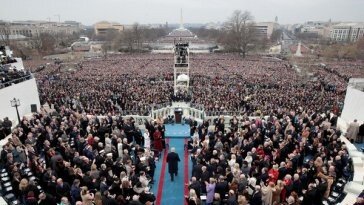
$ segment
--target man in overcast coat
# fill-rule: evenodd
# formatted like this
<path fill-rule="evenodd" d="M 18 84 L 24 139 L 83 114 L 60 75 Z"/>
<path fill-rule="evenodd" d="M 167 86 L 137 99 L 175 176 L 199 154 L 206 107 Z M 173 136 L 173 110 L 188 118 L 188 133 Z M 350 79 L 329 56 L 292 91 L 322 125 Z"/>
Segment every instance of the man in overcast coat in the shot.
<path fill-rule="evenodd" d="M 178 172 L 178 163 L 180 160 L 179 156 L 176 152 L 175 154 L 175 148 L 173 147 L 172 146 L 170 154 L 169 152 L 167 156 L 168 169 L 171 177 L 171 181 L 174 181 L 174 176 L 177 176 Z"/>

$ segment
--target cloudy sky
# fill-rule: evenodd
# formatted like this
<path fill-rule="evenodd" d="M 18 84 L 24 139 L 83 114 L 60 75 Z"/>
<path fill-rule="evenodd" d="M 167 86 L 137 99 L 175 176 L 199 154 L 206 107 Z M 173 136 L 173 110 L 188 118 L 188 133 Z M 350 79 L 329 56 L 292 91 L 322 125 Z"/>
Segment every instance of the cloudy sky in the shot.
<path fill-rule="evenodd" d="M 47 20 L 48 17 L 53 21 L 58 21 L 58 14 L 61 18 L 61 21 L 68 20 L 74 20 L 79 21 L 86 25 L 91 25 L 96 22 L 103 20 L 114 21 L 124 24 L 130 24 L 137 22 L 144 24 L 153 23 L 178 23 L 180 10 L 183 9 L 184 22 L 189 23 L 203 23 L 225 21 L 232 12 L 237 9 L 250 11 L 254 16 L 256 21 L 273 21 L 277 15 L 281 24 L 301 23 L 312 20 L 327 20 L 331 18 L 334 21 L 364 21 L 364 0 L 0 0 L 0 20 Z"/>

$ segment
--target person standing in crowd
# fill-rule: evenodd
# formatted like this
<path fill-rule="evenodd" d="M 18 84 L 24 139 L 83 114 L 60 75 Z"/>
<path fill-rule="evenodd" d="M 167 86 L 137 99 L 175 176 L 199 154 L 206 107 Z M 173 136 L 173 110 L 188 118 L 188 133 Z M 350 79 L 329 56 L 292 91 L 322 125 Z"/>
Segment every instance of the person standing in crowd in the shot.
<path fill-rule="evenodd" d="M 4 125 L 3 127 L 3 122 L 0 118 L 0 140 L 4 139 L 6 137 L 5 130 Z"/>
<path fill-rule="evenodd" d="M 209 181 L 210 182 L 205 181 L 206 189 L 206 205 L 212 205 L 213 203 L 215 193 L 216 181 L 214 178 L 210 178 Z"/>
<path fill-rule="evenodd" d="M 175 152 L 175 148 L 173 146 L 170 153 L 168 153 L 167 157 L 166 161 L 167 159 L 169 173 L 171 177 L 171 181 L 174 181 L 174 176 L 177 176 L 178 174 L 178 163 L 180 160 L 179 155 Z"/>
<path fill-rule="evenodd" d="M 253 205 L 261 205 L 263 204 L 262 197 L 261 188 L 258 184 L 256 187 L 255 185 L 255 189 L 252 195 L 252 197 L 250 201 L 250 204 Z"/>
<path fill-rule="evenodd" d="M 150 138 L 150 134 L 148 129 L 145 129 L 145 131 L 143 135 L 144 139 L 144 148 L 149 149 L 150 149 L 151 140 Z"/>
<path fill-rule="evenodd" d="M 72 186 L 71 187 L 70 193 L 71 201 L 73 204 L 77 201 L 83 200 L 81 198 L 81 194 L 80 181 L 79 179 L 75 179 L 73 182 Z"/>
<path fill-rule="evenodd" d="M 346 137 L 350 140 L 354 142 L 358 142 L 359 125 L 359 124 L 356 119 L 354 121 L 350 123 L 348 128 L 347 130 Z"/>
<path fill-rule="evenodd" d="M 153 135 L 154 150 L 155 149 L 158 153 L 159 158 L 161 155 L 162 150 L 163 152 L 162 136 L 162 135 L 158 128 L 156 126 L 156 129 Z"/>
<path fill-rule="evenodd" d="M 11 134 L 12 123 L 9 119 L 8 117 L 5 117 L 2 123 L 3 128 L 4 130 L 5 136 L 9 136 L 7 135 Z"/>
<path fill-rule="evenodd" d="M 359 130 L 358 136 L 359 140 L 359 143 L 363 143 L 364 133 L 364 122 L 360 125 Z"/>
<path fill-rule="evenodd" d="M 57 179 L 57 185 L 56 187 L 57 199 L 61 200 L 60 199 L 63 197 L 68 197 L 70 196 L 70 192 L 71 188 L 67 182 L 64 182 L 62 178 L 58 178 L 60 179 Z"/>

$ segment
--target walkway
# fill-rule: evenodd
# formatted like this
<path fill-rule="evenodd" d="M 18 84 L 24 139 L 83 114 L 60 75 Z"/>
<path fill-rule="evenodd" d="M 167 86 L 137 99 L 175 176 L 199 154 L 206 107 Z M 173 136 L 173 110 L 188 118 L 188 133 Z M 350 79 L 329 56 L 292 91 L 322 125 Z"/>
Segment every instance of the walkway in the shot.
<path fill-rule="evenodd" d="M 181 205 L 185 203 L 184 195 L 188 195 L 188 189 L 185 185 L 189 180 L 190 174 L 192 170 L 192 164 L 189 158 L 188 152 L 184 150 L 184 144 L 187 143 L 188 138 L 183 138 L 179 136 L 176 139 L 176 136 L 170 136 L 166 135 L 166 141 L 169 145 L 169 149 L 174 146 L 181 160 L 178 167 L 178 175 L 172 183 L 170 176 L 168 172 L 168 165 L 166 162 L 166 157 L 169 151 L 170 150 L 165 150 L 162 155 L 162 159 L 158 162 L 155 175 L 155 183 L 152 190 L 155 195 L 157 199 L 155 203 L 157 205 Z M 177 126 L 172 129 L 176 132 L 174 133 L 182 132 L 187 128 L 183 126 Z M 167 127 L 166 134 L 168 130 Z"/>

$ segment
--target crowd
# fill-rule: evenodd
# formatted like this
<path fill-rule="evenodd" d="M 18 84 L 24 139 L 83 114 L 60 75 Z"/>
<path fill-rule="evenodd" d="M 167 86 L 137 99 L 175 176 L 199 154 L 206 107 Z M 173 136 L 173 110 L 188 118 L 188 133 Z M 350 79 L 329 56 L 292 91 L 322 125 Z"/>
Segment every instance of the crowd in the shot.
<path fill-rule="evenodd" d="M 113 115 L 122 114 L 131 114 L 148 115 L 151 109 L 151 106 L 168 102 L 173 89 L 172 84 L 169 80 L 173 79 L 173 72 L 170 74 L 167 69 L 168 65 L 173 66 L 173 61 L 168 64 L 167 58 L 150 56 L 140 55 L 135 55 L 131 56 L 116 56 L 106 59 L 96 59 L 83 62 L 72 68 L 60 65 L 50 65 L 45 69 L 37 73 L 36 76 L 38 81 L 41 103 L 47 103 L 54 106 L 57 110 L 61 105 L 67 105 L 70 109 L 77 110 L 81 110 L 89 114 L 96 115 L 105 115 L 109 113 Z"/>
<path fill-rule="evenodd" d="M 9 55 L 8 56 L 7 50 L 4 46 L 0 46 L 0 89 L 4 87 L 10 86 L 10 85 L 18 83 L 28 79 L 31 78 L 30 72 L 23 69 L 20 69 L 13 65 L 11 64 L 13 63 L 17 63 L 17 60 Z"/>
<path fill-rule="evenodd" d="M 189 194 L 186 198 L 188 204 L 201 204 L 203 199 L 207 204 L 223 205 L 248 204 L 254 205 L 289 204 L 302 204 L 319 205 L 331 195 L 335 183 L 347 181 L 352 174 L 351 163 L 345 145 L 339 139 L 340 131 L 336 129 L 337 116 L 303 109 L 298 111 L 276 110 L 266 118 L 257 118 L 253 120 L 233 118 L 228 129 L 225 125 L 224 118 L 220 117 L 211 122 L 206 121 L 199 125 L 191 119 L 191 139 L 188 146 L 193 164 L 190 183 L 185 185 L 189 187 Z M 78 113 L 62 106 L 59 112 L 48 113 L 44 110 L 30 118 L 23 118 L 20 125 L 15 128 L 0 154 L 2 174 L 6 173 L 16 199 L 25 204 L 53 204 L 57 203 L 85 205 L 92 204 L 152 204 L 157 197 L 149 191 L 154 182 L 154 174 L 157 161 L 165 146 L 163 142 L 165 129 L 162 120 L 147 122 L 144 134 L 136 127 L 133 118 L 125 118 L 108 116 L 101 118 Z M 209 130 L 209 124 L 214 124 L 215 130 Z"/>
<path fill-rule="evenodd" d="M 363 63 L 361 62 L 334 62 L 336 63 L 328 62 L 330 63 L 326 63 L 324 67 L 330 72 L 332 72 L 339 76 L 343 78 L 347 81 L 349 81 L 350 78 L 361 78 L 364 76 Z"/>
<path fill-rule="evenodd" d="M 0 65 L 0 88 L 7 87 L 13 84 L 15 84 L 31 78 L 31 73 L 28 71 L 22 69 L 18 69 L 14 68 L 9 64 L 5 64 L 7 65 Z"/>
<path fill-rule="evenodd" d="M 93 204 L 100 205 L 126 204 L 130 205 L 153 204 L 156 196 L 149 191 L 154 181 L 155 162 L 165 146 L 163 142 L 164 136 L 164 125 L 159 121 L 146 123 L 148 130 L 143 135 L 138 127 L 135 127 L 135 122 L 133 118 L 123 119 L 119 117 L 113 118 L 109 116 L 104 118 L 88 117 L 84 114 L 80 114 L 62 106 L 59 112 L 46 113 L 45 109 L 29 118 L 23 118 L 19 126 L 15 128 L 1 152 L 1 182 L 3 186 L 10 186 L 5 192 L 11 191 L 14 196 L 5 195 L 9 201 L 17 199 L 20 203 L 28 205 L 33 204 L 52 204 L 61 203 L 62 205 L 75 204 L 89 205 Z"/>
<path fill-rule="evenodd" d="M 257 205 L 288 204 L 319 205 L 326 201 L 333 204 L 338 202 L 328 200 L 333 191 L 342 192 L 334 184 L 339 183 L 344 183 L 352 174 L 350 158 L 344 144 L 339 140 L 340 132 L 336 127 L 337 116 L 330 117 L 329 113 L 320 113 L 304 109 L 298 112 L 292 111 L 278 111 L 272 114 L 267 118 L 251 120 L 247 118 L 240 121 L 235 118 L 230 121 L 231 129 L 226 131 L 223 117 L 214 120 L 215 130 L 212 134 L 207 132 L 208 123 L 204 123 L 197 128 L 189 144 L 193 166 L 191 182 L 188 184 L 189 194 L 186 199 L 190 205 L 202 204 L 202 200 L 209 204 L 219 205 L 223 204 L 234 205 Z M 357 199 L 363 201 L 363 197 Z"/>
<path fill-rule="evenodd" d="M 201 204 L 204 200 L 207 204 L 250 205 L 293 204 L 309 204 L 317 205 L 328 199 L 335 188 L 334 184 L 347 181 L 352 174 L 351 163 L 345 145 L 339 139 L 340 131 L 336 129 L 337 115 L 329 115 L 337 102 L 343 101 L 346 80 L 336 73 L 320 68 L 314 70 L 314 78 L 305 82 L 287 62 L 274 60 L 255 58 L 244 60 L 232 55 L 192 55 L 190 59 L 191 65 L 191 102 L 197 105 L 203 105 L 206 111 L 218 114 L 229 111 L 239 112 L 243 116 L 268 116 L 254 119 L 234 117 L 227 128 L 224 117 L 198 125 L 196 121 L 191 120 L 191 140 L 188 145 L 193 166 L 189 186 L 189 195 L 185 197 L 188 204 Z M 173 97 L 173 62 L 169 55 L 139 55 L 110 56 L 106 59 L 94 59 L 77 63 L 73 66 L 62 64 L 48 64 L 36 74 L 41 101 L 54 107 L 56 111 L 49 113 L 43 109 L 30 119 L 24 118 L 15 129 L 0 153 L 1 176 L 7 176 L 15 198 L 25 204 L 76 204 L 80 205 L 103 204 L 153 204 L 156 197 L 150 190 L 154 182 L 155 164 L 164 148 L 164 127 L 161 119 L 146 123 L 146 129 L 143 134 L 132 118 L 121 118 L 128 111 L 134 114 L 148 114 L 152 106 L 168 102 L 174 97 L 184 99 L 183 95 Z M 208 130 L 211 123 L 216 130 Z M 105 116 L 97 119 L 96 114 Z"/>
<path fill-rule="evenodd" d="M 342 63 L 331 67 L 336 72 L 332 72 L 326 68 L 317 66 L 314 71 L 314 76 L 308 79 L 303 77 L 286 61 L 281 61 L 272 59 L 254 58 L 243 60 L 238 56 L 232 55 L 190 55 L 190 84 L 191 92 L 188 96 L 179 94 L 173 96 L 173 59 L 171 55 L 163 54 L 135 54 L 133 55 L 118 55 L 110 56 L 106 59 L 93 59 L 79 62 L 77 68 L 71 68 L 66 65 L 52 64 L 36 73 L 40 93 L 41 103 L 48 103 L 57 109 L 62 105 L 67 105 L 70 109 L 82 111 L 92 115 L 123 114 L 131 114 L 148 115 L 152 109 L 161 104 L 176 101 L 187 100 L 192 103 L 204 105 L 204 109 L 208 115 L 233 114 L 253 116 L 267 115 L 274 109 L 280 108 L 296 110 L 302 105 L 316 111 L 338 110 L 339 105 L 343 103 L 347 80 L 346 64 Z M 362 63 L 357 63 L 355 69 L 349 72 L 354 77 L 363 76 Z M 31 68 L 38 68 L 34 64 Z"/>

